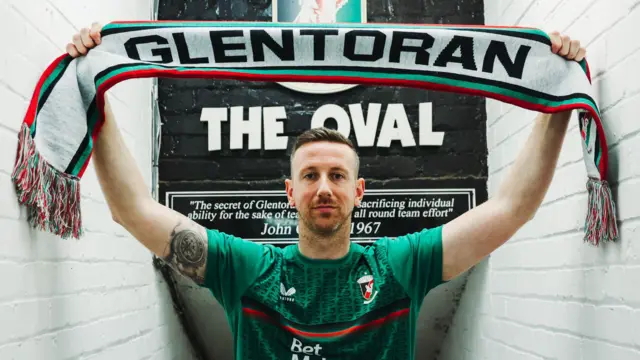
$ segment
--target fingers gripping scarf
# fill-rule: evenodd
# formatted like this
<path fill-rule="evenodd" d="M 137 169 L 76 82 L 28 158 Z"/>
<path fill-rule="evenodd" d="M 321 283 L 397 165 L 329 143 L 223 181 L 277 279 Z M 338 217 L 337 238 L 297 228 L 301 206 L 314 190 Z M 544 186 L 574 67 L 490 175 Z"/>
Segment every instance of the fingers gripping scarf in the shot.
<path fill-rule="evenodd" d="M 102 43 L 85 56 L 74 60 L 66 54 L 55 59 L 42 75 L 36 87 L 20 133 L 16 162 L 12 176 L 20 203 L 28 207 L 28 221 L 33 227 L 54 233 L 64 238 L 82 236 L 79 182 L 86 168 L 103 121 L 103 99 L 105 91 L 123 80 L 146 77 L 210 78 L 252 81 L 339 83 L 403 86 L 481 96 L 495 99 L 531 110 L 550 113 L 574 109 L 579 112 L 579 124 L 588 179 L 589 202 L 585 228 L 585 241 L 595 244 L 616 239 L 618 235 L 615 216 L 615 208 L 607 181 L 607 146 L 598 108 L 594 99 L 587 62 L 568 61 L 550 51 L 550 41 L 546 33 L 536 29 L 508 27 L 357 24 L 310 25 L 275 23 L 195 22 L 117 22 L 106 25 L 102 32 Z"/>

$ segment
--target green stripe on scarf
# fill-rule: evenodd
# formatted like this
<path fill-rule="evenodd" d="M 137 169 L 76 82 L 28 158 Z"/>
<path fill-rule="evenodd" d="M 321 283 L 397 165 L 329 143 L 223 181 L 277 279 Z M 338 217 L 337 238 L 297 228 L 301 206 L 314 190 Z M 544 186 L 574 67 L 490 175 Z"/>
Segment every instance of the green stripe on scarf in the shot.
<path fill-rule="evenodd" d="M 513 98 L 532 104 L 553 107 L 558 107 L 566 105 L 583 105 L 598 113 L 599 111 L 596 105 L 591 100 L 576 94 L 575 98 L 559 101 L 547 100 L 496 86 L 487 85 L 468 81 L 449 79 L 434 76 L 410 74 L 376 73 L 353 71 L 333 71 L 330 75 L 375 79 L 413 80 L 423 82 L 427 82 L 483 91 L 485 92 L 507 96 Z M 224 68 L 198 68 L 197 71 L 220 71 L 262 75 L 266 74 L 277 75 L 324 76 L 327 76 L 327 72 L 323 70 L 300 70 L 295 68 L 279 70 L 226 69 Z M 110 72 L 96 81 L 96 86 L 99 87 L 106 81 L 115 76 L 134 71 L 154 69 L 159 70 L 167 69 L 167 67 L 156 65 L 131 65 Z M 186 72 L 194 69 L 185 67 L 175 67 L 171 70 L 184 71 Z"/>
<path fill-rule="evenodd" d="M 299 28 L 302 26 L 306 28 L 337 29 L 335 28 L 364 28 L 369 29 L 373 27 L 382 29 L 386 28 L 393 29 L 411 29 L 415 30 L 424 29 L 445 29 L 474 31 L 493 30 L 507 32 L 519 32 L 542 36 L 548 38 L 548 34 L 539 29 L 523 27 L 481 26 L 470 26 L 415 24 L 361 23 L 347 23 L 325 24 L 321 23 L 311 24 L 277 23 L 259 23 L 262 28 Z M 150 22 L 139 22 L 134 23 L 122 22 L 115 22 L 108 24 L 103 27 L 103 31 L 115 29 L 141 29 L 162 27 L 165 28 L 178 28 L 182 27 L 191 28 L 205 27 L 232 28 L 242 28 L 254 26 L 255 22 L 225 22 L 215 23 L 204 21 L 160 21 L 158 22 L 152 21 Z"/>

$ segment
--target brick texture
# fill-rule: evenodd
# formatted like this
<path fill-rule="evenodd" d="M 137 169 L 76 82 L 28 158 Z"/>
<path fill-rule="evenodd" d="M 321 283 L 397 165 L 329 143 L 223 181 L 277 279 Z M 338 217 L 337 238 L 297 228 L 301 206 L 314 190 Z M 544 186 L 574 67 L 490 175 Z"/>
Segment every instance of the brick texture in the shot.
<path fill-rule="evenodd" d="M 576 120 L 571 124 L 551 188 L 536 216 L 507 243 L 473 271 L 439 359 L 444 360 L 489 359 L 493 360 L 600 359 L 630 360 L 640 358 L 640 338 L 634 329 L 637 325 L 640 295 L 635 284 L 640 272 L 638 237 L 640 233 L 640 207 L 637 202 L 640 195 L 640 165 L 631 158 L 635 150 L 640 150 L 640 122 L 635 120 L 640 109 L 638 64 L 640 41 L 636 35 L 640 28 L 640 0 L 611 1 L 603 0 L 498 0 L 485 2 L 486 24 L 533 26 L 547 31 L 560 30 L 586 45 L 598 102 L 601 108 L 610 151 L 610 178 L 617 203 L 621 241 L 595 248 L 582 242 L 583 226 L 587 195 L 584 182 L 585 175 Z M 530 131 L 534 113 L 494 101 L 487 101 L 487 128 L 489 197 L 494 192 Z"/>
<path fill-rule="evenodd" d="M 2 236 L 2 249 L 0 253 L 0 359 L 192 359 L 191 349 L 175 314 L 170 296 L 162 277 L 154 270 L 150 253 L 113 221 L 104 200 L 92 167 L 87 171 L 82 183 L 82 209 L 88 235 L 78 241 L 68 240 L 31 230 L 25 220 L 25 212 L 18 205 L 10 178 L 17 144 L 17 133 L 35 85 L 44 68 L 56 57 L 62 53 L 75 32 L 93 22 L 150 18 L 152 0 L 116 0 L 97 2 L 73 0 L 0 0 L 0 84 L 0 96 L 3 114 L 0 118 L 0 214 L 0 232 Z M 150 185 L 151 83 L 147 80 L 132 80 L 116 86 L 110 93 L 113 106 L 129 146 Z"/>

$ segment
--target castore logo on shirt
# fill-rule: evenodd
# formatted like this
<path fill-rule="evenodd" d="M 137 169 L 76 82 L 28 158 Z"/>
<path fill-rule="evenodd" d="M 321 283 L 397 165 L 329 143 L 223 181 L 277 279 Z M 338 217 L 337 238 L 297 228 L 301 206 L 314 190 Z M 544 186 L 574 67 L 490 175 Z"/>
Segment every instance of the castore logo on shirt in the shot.
<path fill-rule="evenodd" d="M 290 302 L 294 302 L 295 301 L 293 297 L 293 296 L 296 292 L 296 289 L 292 286 L 288 291 L 285 286 L 282 282 L 280 285 L 280 299 L 284 301 Z"/>

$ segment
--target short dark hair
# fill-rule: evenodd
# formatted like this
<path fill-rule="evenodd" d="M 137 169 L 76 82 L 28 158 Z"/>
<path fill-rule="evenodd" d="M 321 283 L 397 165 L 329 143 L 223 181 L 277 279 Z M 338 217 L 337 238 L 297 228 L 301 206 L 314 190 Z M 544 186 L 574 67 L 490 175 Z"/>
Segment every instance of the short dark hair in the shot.
<path fill-rule="evenodd" d="M 315 142 L 323 142 L 323 141 L 343 144 L 349 146 L 354 152 L 356 163 L 355 176 L 357 176 L 359 172 L 359 158 L 357 150 L 351 140 L 338 131 L 336 130 L 324 127 L 320 127 L 307 130 L 298 136 L 295 143 L 290 156 L 290 161 L 292 164 L 295 153 L 303 145 Z"/>

